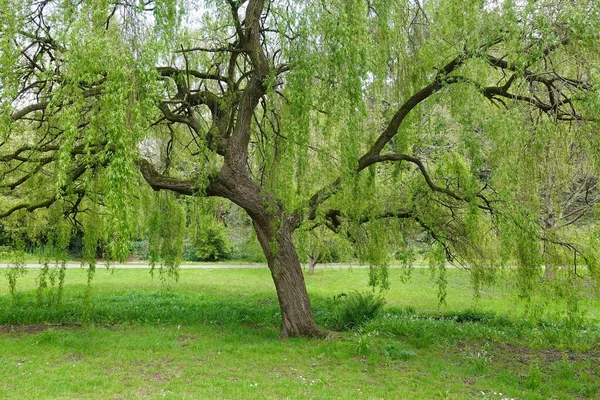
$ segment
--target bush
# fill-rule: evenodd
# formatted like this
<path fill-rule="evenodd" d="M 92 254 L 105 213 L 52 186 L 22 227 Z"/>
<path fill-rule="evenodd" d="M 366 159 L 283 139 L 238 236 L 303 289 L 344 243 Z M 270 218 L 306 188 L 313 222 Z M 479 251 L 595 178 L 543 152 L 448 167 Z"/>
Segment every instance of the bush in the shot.
<path fill-rule="evenodd" d="M 263 251 L 258 241 L 255 237 L 250 236 L 247 241 L 240 243 L 239 246 L 236 246 L 233 252 L 233 258 L 256 263 L 266 263 L 267 261 Z"/>
<path fill-rule="evenodd" d="M 148 260 L 150 255 L 149 249 L 149 245 L 148 240 L 139 240 L 135 241 L 131 241 L 129 249 L 131 257 L 141 260 Z"/>
<path fill-rule="evenodd" d="M 208 218 L 203 218 L 200 225 L 196 228 L 193 240 L 193 254 L 189 255 L 189 261 L 217 261 L 231 258 L 231 248 L 227 234 L 226 227 L 222 224 Z"/>
<path fill-rule="evenodd" d="M 325 318 L 325 323 L 329 328 L 337 331 L 341 331 L 354 329 L 363 325 L 377 316 L 385 304 L 384 298 L 368 292 L 366 293 L 352 292 L 349 294 L 342 293 L 332 298 L 331 303 L 331 311 Z"/>

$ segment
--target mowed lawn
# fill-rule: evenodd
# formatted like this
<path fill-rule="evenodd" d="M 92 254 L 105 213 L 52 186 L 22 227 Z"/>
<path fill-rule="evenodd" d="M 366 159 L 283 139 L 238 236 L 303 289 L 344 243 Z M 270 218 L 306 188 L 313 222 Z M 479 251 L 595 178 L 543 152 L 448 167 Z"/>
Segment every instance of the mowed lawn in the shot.
<path fill-rule="evenodd" d="M 265 269 L 181 269 L 179 281 L 166 282 L 142 269 L 98 269 L 88 294 L 85 270 L 67 270 L 62 303 L 52 304 L 56 291 L 46 290 L 39 303 L 35 287 L 38 270 L 31 270 L 19 280 L 17 299 L 10 297 L 6 278 L 0 281 L 0 399 L 120 399 L 141 398 L 204 399 L 571 399 L 600 398 L 600 302 L 585 285 L 579 296 L 579 307 L 585 318 L 566 318 L 565 300 L 539 295 L 528 305 L 518 298 L 515 287 L 499 286 L 482 290 L 481 297 L 475 299 L 467 270 L 448 269 L 447 303 L 439 306 L 435 278 L 428 269 L 414 269 L 408 280 L 404 269 L 390 269 L 391 289 L 385 292 L 386 306 L 380 315 L 362 327 L 325 340 L 278 340 L 279 310 L 269 272 Z M 335 296 L 344 293 L 371 291 L 365 269 L 322 269 L 306 279 L 317 319 L 326 326 Z M 498 281 L 511 280 L 501 274 Z"/>

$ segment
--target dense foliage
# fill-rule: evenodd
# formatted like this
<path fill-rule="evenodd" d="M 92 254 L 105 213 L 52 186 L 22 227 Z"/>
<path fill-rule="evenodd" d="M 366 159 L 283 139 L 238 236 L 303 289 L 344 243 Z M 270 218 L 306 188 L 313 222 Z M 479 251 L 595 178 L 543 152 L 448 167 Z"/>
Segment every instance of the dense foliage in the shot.
<path fill-rule="evenodd" d="M 547 266 L 548 278 L 564 280 L 566 288 L 576 286 L 582 273 L 598 280 L 600 234 L 593 206 L 597 203 L 600 138 L 597 117 L 599 108 L 600 6 L 594 0 L 492 1 L 268 1 L 262 0 L 188 1 L 172 0 L 138 1 L 0 0 L 0 175 L 2 235 L 10 231 L 15 243 L 32 240 L 55 245 L 59 262 L 71 232 L 61 220 L 83 233 L 83 253 L 92 270 L 98 250 L 108 258 L 126 258 L 130 239 L 149 233 L 152 261 L 173 267 L 180 261 L 186 222 L 185 203 L 176 196 L 221 197 L 238 204 L 249 215 L 270 268 L 282 306 L 282 336 L 322 334 L 312 317 L 294 241 L 310 245 L 313 230 L 323 226 L 352 242 L 362 260 L 372 265 L 370 282 L 386 287 L 390 248 L 401 252 L 417 239 L 430 244 L 430 263 L 437 267 L 441 299 L 444 295 L 444 266 L 447 259 L 471 266 L 475 287 L 494 281 L 496 266 L 517 265 L 522 296 L 530 296 Z M 194 242 L 200 254 L 215 243 Z"/>

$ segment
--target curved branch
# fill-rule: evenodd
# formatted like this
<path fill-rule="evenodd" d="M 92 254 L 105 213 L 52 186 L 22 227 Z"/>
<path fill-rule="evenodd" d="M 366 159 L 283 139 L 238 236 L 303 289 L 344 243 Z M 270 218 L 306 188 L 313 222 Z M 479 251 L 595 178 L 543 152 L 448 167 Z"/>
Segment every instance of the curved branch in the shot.
<path fill-rule="evenodd" d="M 197 181 L 187 180 L 181 180 L 160 174 L 150 162 L 144 159 L 140 159 L 137 163 L 142 174 L 147 183 L 156 191 L 163 190 L 167 190 L 186 195 L 193 195 L 199 193 L 199 187 Z"/>
<path fill-rule="evenodd" d="M 10 115 L 10 120 L 15 121 L 21 119 L 30 113 L 36 111 L 44 110 L 50 105 L 50 101 L 44 101 L 32 104 L 31 104 L 22 108 L 22 109 L 16 111 Z M 101 94 L 102 90 L 102 86 L 97 86 L 90 89 L 86 90 L 82 92 L 82 97 L 86 98 Z M 59 107 L 65 104 L 58 104 Z M 66 103 L 71 105 L 71 102 Z"/>
<path fill-rule="evenodd" d="M 458 201 L 469 202 L 469 199 L 450 190 L 436 185 L 431 178 L 431 177 L 421 160 L 416 157 L 403 154 L 397 154 L 376 155 L 364 160 L 364 163 L 358 168 L 363 169 L 370 165 L 377 163 L 389 161 L 400 161 L 398 162 L 406 161 L 415 164 L 418 168 L 421 174 L 425 180 L 428 186 L 432 191 L 444 194 Z M 486 200 L 487 205 L 478 205 L 479 208 L 488 211 L 493 212 L 493 210 L 488 204 L 490 203 Z M 477 197 L 483 197 L 480 193 Z"/>
<path fill-rule="evenodd" d="M 0 219 L 7 217 L 19 210 L 24 209 L 30 212 L 34 211 L 41 208 L 46 208 L 52 205 L 59 197 L 58 194 L 38 202 L 34 203 L 23 203 L 16 205 L 12 207 L 8 210 L 0 214 Z M 80 166 L 72 172 L 72 176 L 71 178 L 73 181 L 81 176 L 88 169 L 86 164 Z M 74 194 L 85 194 L 85 188 L 78 188 L 71 191 Z M 64 187 L 59 190 L 64 190 Z"/>
<path fill-rule="evenodd" d="M 461 54 L 454 59 L 439 70 L 432 82 L 411 96 L 398 110 L 393 117 L 384 131 L 380 135 L 366 154 L 359 160 L 359 165 L 363 160 L 380 153 L 388 142 L 397 134 L 400 126 L 407 115 L 420 103 L 442 88 L 444 84 L 452 83 L 446 81 L 447 76 L 463 64 L 467 58 L 465 54 Z"/>
<path fill-rule="evenodd" d="M 172 111 L 171 110 L 166 102 L 163 101 L 157 105 L 157 106 L 167 120 L 171 122 L 182 123 L 189 126 L 191 128 L 197 133 L 201 130 L 197 120 L 181 114 L 177 114 Z"/>
<path fill-rule="evenodd" d="M 47 100 L 46 102 L 42 102 L 29 105 L 15 112 L 10 115 L 10 119 L 14 121 L 21 119 L 30 113 L 36 111 L 44 110 L 48 107 L 49 103 Z"/>
<path fill-rule="evenodd" d="M 176 53 L 184 53 L 193 52 L 200 51 L 198 52 L 217 53 L 225 53 L 223 52 L 237 53 L 241 52 L 241 50 L 237 48 L 233 47 L 220 47 L 216 48 L 198 47 L 193 47 L 191 48 L 186 48 L 176 51 Z"/>
<path fill-rule="evenodd" d="M 407 209 L 399 208 L 398 210 L 379 213 L 380 214 L 370 215 L 366 214 L 361 217 L 358 221 L 359 224 L 364 224 L 376 220 L 389 219 L 387 218 L 403 219 L 414 218 L 413 213 Z M 342 216 L 342 211 L 335 209 L 331 209 L 326 212 L 324 216 L 326 222 L 326 226 L 331 230 L 337 233 L 342 223 L 340 219 Z"/>
<path fill-rule="evenodd" d="M 56 197 L 53 197 L 46 199 L 36 203 L 22 203 L 14 206 L 5 212 L 0 214 L 0 218 L 4 218 L 9 216 L 18 210 L 25 209 L 29 212 L 33 211 L 40 208 L 46 208 L 55 203 Z"/>
<path fill-rule="evenodd" d="M 376 155 L 362 158 L 360 164 L 356 170 L 357 173 L 371 165 L 378 163 L 390 161 L 399 162 L 405 161 L 416 165 L 426 182 L 428 187 L 433 191 L 443 194 L 458 201 L 465 202 L 470 202 L 471 200 L 448 189 L 439 186 L 435 184 L 422 161 L 416 157 L 404 154 L 390 153 L 392 154 Z M 337 178 L 332 184 L 323 188 L 313 195 L 309 202 L 309 213 L 307 217 L 308 220 L 315 220 L 317 215 L 317 207 L 338 191 L 341 182 L 341 178 Z M 485 203 L 479 204 L 476 207 L 494 214 L 495 209 L 491 207 L 489 200 L 484 197 L 481 193 L 474 195 Z"/>

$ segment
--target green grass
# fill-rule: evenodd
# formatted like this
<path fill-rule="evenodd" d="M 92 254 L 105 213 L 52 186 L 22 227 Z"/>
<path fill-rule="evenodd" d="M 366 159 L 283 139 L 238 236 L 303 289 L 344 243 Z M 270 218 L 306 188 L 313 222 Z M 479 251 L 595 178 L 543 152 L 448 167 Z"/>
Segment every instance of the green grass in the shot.
<path fill-rule="evenodd" d="M 402 284 L 403 270 L 390 270 L 392 289 L 385 293 L 387 305 L 381 314 L 363 326 L 331 340 L 278 340 L 279 311 L 273 286 L 267 269 L 245 269 L 181 270 L 178 284 L 150 277 L 147 270 L 97 269 L 92 288 L 92 306 L 86 303 L 86 270 L 68 270 L 62 302 L 58 305 L 37 304 L 35 282 L 37 271 L 31 270 L 18 282 L 18 298 L 11 299 L 5 279 L 0 280 L 0 379 L 0 398 L 48 398 L 53 399 L 140 398 L 347 399 L 466 399 L 550 399 L 591 399 L 600 397 L 600 304 L 597 297 L 581 294 L 580 306 L 587 316 L 586 320 L 565 320 L 563 301 L 536 297 L 530 307 L 519 301 L 514 288 L 487 288 L 479 299 L 473 298 L 468 274 L 462 270 L 448 270 L 448 303 L 440 308 L 429 270 L 413 270 L 409 281 Z M 306 279 L 317 319 L 325 324 L 335 294 L 368 291 L 366 270 L 320 270 Z"/>

